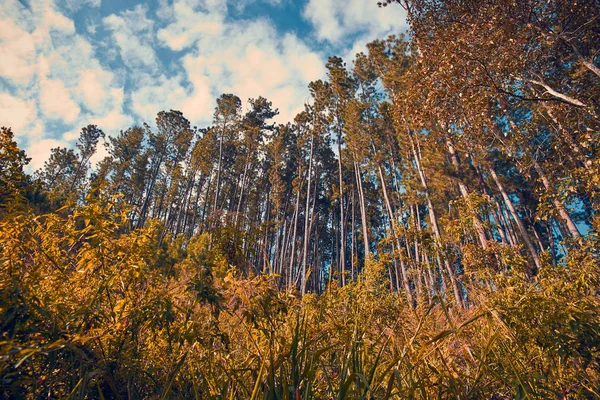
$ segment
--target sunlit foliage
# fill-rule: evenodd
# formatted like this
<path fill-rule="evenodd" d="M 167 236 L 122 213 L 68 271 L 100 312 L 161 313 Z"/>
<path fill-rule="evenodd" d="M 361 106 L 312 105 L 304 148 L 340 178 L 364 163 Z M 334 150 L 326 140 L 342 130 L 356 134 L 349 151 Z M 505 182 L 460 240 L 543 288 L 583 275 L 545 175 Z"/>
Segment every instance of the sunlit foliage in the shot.
<path fill-rule="evenodd" d="M 83 127 L 76 149 L 54 148 L 43 168 L 30 176 L 23 171 L 29 160 L 14 141 L 11 129 L 1 128 L 0 141 L 0 398 L 142 399 L 380 399 L 431 398 L 548 399 L 600 398 L 599 124 L 599 6 L 595 1 L 401 0 L 383 2 L 407 8 L 411 34 L 373 41 L 349 68 L 339 56 L 328 59 L 326 78 L 309 84 L 310 99 L 294 120 L 282 126 L 272 122 L 278 111 L 263 96 L 245 103 L 233 93 L 219 96 L 212 127 L 195 128 L 179 110 L 161 111 L 154 128 L 146 124 L 108 135 L 94 125 Z M 101 145 L 109 155 L 93 167 L 90 160 Z"/>

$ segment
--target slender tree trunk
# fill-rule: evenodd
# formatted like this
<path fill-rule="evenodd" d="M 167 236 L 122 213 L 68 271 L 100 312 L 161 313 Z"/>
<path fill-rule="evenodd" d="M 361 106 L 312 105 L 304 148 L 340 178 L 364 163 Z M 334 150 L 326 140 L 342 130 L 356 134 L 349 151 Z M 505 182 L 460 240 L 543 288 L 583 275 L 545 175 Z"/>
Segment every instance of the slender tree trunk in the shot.
<path fill-rule="evenodd" d="M 351 212 L 352 214 L 351 223 L 351 276 L 352 280 L 354 280 L 356 275 L 355 254 L 356 241 L 355 234 L 355 191 L 353 187 L 352 193 Z"/>
<path fill-rule="evenodd" d="M 284 278 L 284 263 L 287 246 L 287 220 L 284 213 L 283 217 L 282 235 L 281 244 L 278 249 L 279 253 L 278 256 L 279 260 L 278 262 L 279 274 Z"/>
<path fill-rule="evenodd" d="M 247 175 L 249 167 L 249 162 L 246 162 L 244 167 L 244 171 L 241 180 L 241 187 L 235 214 L 234 219 L 234 225 L 237 230 L 238 216 L 239 214 L 241 209 L 243 198 L 245 191 L 246 187 Z"/>
<path fill-rule="evenodd" d="M 290 278 L 289 273 L 290 273 L 289 268 L 289 258 L 291 258 L 291 254 L 292 248 L 291 248 L 294 244 L 295 238 L 293 235 L 294 223 L 296 215 L 295 209 L 291 217 L 288 228 L 286 238 L 285 245 L 283 251 L 281 264 L 282 274 L 284 278 L 284 283 L 287 290 Z M 290 246 L 290 240 L 292 243 Z M 286 265 L 288 266 L 286 269 Z"/>
<path fill-rule="evenodd" d="M 312 290 L 317 293 L 321 292 L 322 273 L 321 269 L 319 265 L 320 263 L 319 240 L 319 232 L 317 229 L 315 236 L 313 254 L 313 264 L 314 268 L 313 281 L 314 282 Z"/>
<path fill-rule="evenodd" d="M 307 175 L 307 190 L 306 199 L 304 231 L 304 244 L 302 265 L 301 276 L 301 294 L 304 295 L 306 291 L 306 273 L 307 265 L 308 249 L 310 238 L 309 226 L 310 214 L 311 185 L 312 173 L 312 164 L 314 145 L 314 139 L 312 135 L 311 136 L 310 149 L 308 170 Z"/>
<path fill-rule="evenodd" d="M 390 224 L 390 231 L 392 235 L 394 243 L 398 253 L 398 256 L 400 256 L 401 250 L 400 240 L 396 232 L 395 226 L 394 216 L 389 198 L 385 181 L 381 166 L 378 162 L 377 166 L 380 179 L 381 182 L 384 201 Z M 404 261 L 400 257 L 400 266 L 402 274 L 402 283 L 407 296 L 411 305 L 415 302 L 411 290 L 406 268 Z M 398 284 L 399 287 L 399 281 Z"/>
<path fill-rule="evenodd" d="M 204 199 L 203 206 L 202 214 L 200 224 L 201 232 L 203 232 L 205 227 L 206 215 L 207 209 L 209 202 L 210 190 L 212 182 L 212 170 L 209 174 L 207 187 L 206 192 Z"/>
<path fill-rule="evenodd" d="M 198 218 L 198 209 L 200 205 L 199 203 L 200 199 L 201 187 L 202 187 L 204 182 L 200 183 L 196 187 L 196 194 L 194 202 L 194 208 L 193 213 L 191 219 L 191 220 L 188 225 L 187 223 L 188 238 L 191 238 L 193 235 L 195 227 L 197 216 Z"/>
<path fill-rule="evenodd" d="M 531 227 L 538 245 L 538 246 L 542 251 L 544 248 L 544 246 L 540 236 L 539 235 L 536 228 L 534 224 L 532 224 Z"/>
<path fill-rule="evenodd" d="M 510 243 L 509 242 L 507 238 L 504 225 L 500 216 L 497 209 L 493 207 L 492 208 L 492 213 L 496 228 L 500 237 L 502 245 L 507 245 Z M 497 200 L 495 200 L 495 201 L 497 205 Z"/>
<path fill-rule="evenodd" d="M 546 226 L 548 234 L 549 239 L 552 258 L 552 263 L 555 268 L 557 265 L 556 248 L 556 244 L 554 238 L 553 225 L 553 221 L 551 220 L 549 221 L 548 221 Z"/>
<path fill-rule="evenodd" d="M 410 133 L 409 136 L 411 142 L 415 163 L 422 183 L 426 198 L 430 220 L 438 249 L 441 252 L 443 248 L 442 243 L 441 236 L 432 202 L 429 193 L 429 189 L 424 171 L 421 166 L 419 158 L 417 154 L 414 141 Z M 453 271 L 447 258 L 443 256 L 443 263 L 451 283 L 454 294 L 458 307 L 464 307 L 461 293 Z"/>
<path fill-rule="evenodd" d="M 222 150 L 224 137 L 225 123 L 223 126 L 220 137 L 219 142 L 219 154 L 217 170 L 217 177 L 215 194 L 213 210 L 213 214 L 216 213 L 217 208 L 221 182 L 222 155 Z"/>
<path fill-rule="evenodd" d="M 364 193 L 362 185 L 362 180 L 358 162 L 354 161 L 355 174 L 359 199 L 359 204 L 361 212 L 361 222 L 363 238 L 364 254 L 365 262 L 370 256 L 368 233 L 365 202 Z"/>
<path fill-rule="evenodd" d="M 336 219 L 337 213 L 334 211 L 330 213 L 331 225 L 332 229 L 331 242 L 332 255 L 331 262 L 329 269 L 328 287 L 330 287 L 332 282 L 333 282 L 334 268 L 337 268 L 338 274 L 338 283 L 341 288 L 342 282 L 341 276 L 342 272 L 341 267 L 339 260 L 339 224 Z"/>
<path fill-rule="evenodd" d="M 345 227 L 344 202 L 344 186 L 342 168 L 341 134 L 341 132 L 338 132 L 338 138 L 337 142 L 338 148 L 338 171 L 339 193 L 340 215 L 340 250 L 339 254 L 341 277 L 342 286 L 345 286 L 345 264 L 346 266 L 345 257 L 346 238 Z"/>
<path fill-rule="evenodd" d="M 563 126 L 554 115 L 553 112 L 552 107 L 544 103 L 542 104 L 547 114 L 555 125 L 559 137 L 570 147 L 572 152 L 575 156 L 576 160 L 587 169 L 590 170 L 592 167 L 592 160 L 588 156 L 586 152 L 581 146 Z M 514 131 L 517 128 L 512 118 L 509 118 L 509 123 Z"/>
<path fill-rule="evenodd" d="M 89 156 L 88 158 L 82 159 L 80 163 L 79 162 L 78 167 L 74 176 L 71 184 L 69 190 L 69 195 L 70 195 L 74 188 L 77 181 L 79 177 L 79 175 L 83 166 L 87 164 L 89 160 Z"/>
<path fill-rule="evenodd" d="M 470 198 L 468 189 L 463 180 L 458 175 L 457 177 L 459 189 L 463 198 L 465 201 L 473 222 L 473 225 L 477 234 L 480 244 L 484 250 L 488 248 L 487 240 L 484 228 L 474 208 Z M 453 145 L 450 139 L 447 139 L 446 142 L 451 159 L 453 165 L 457 174 L 460 174 L 460 164 Z"/>
<path fill-rule="evenodd" d="M 279 269 L 279 256 L 277 253 L 278 249 L 282 248 L 283 244 L 281 240 L 282 238 L 282 224 L 279 217 L 277 217 L 274 222 L 276 227 L 275 235 L 274 246 L 269 248 L 269 261 L 271 264 L 274 273 L 280 274 Z"/>
<path fill-rule="evenodd" d="M 301 181 L 296 195 L 296 199 L 294 215 L 293 234 L 291 237 L 292 245 L 291 249 L 289 270 L 288 277 L 288 289 L 290 289 L 292 284 L 294 281 L 293 273 L 294 269 L 295 255 L 295 246 L 297 239 L 297 226 L 299 210 L 300 202 L 300 193 L 302 189 L 302 183 Z"/>
<path fill-rule="evenodd" d="M 193 192 L 193 187 L 196 177 L 196 172 L 191 173 L 191 177 L 187 179 L 186 186 L 179 207 L 176 219 L 175 235 L 179 234 L 183 224 L 185 223 L 185 219 L 188 213 L 191 200 Z M 185 229 L 185 227 L 182 228 Z"/>
<path fill-rule="evenodd" d="M 143 227 L 145 222 L 147 211 L 154 187 L 159 174 L 163 159 L 165 153 L 161 153 L 159 159 L 154 167 L 151 179 L 144 199 L 140 213 L 140 217 L 137 226 L 138 229 Z"/>
<path fill-rule="evenodd" d="M 264 216 L 264 223 L 262 222 L 259 224 L 264 226 L 264 236 L 262 258 L 263 256 L 263 271 L 273 273 L 272 265 L 270 263 L 270 254 L 267 253 L 267 249 L 269 244 L 270 224 L 271 202 L 270 198 L 271 192 L 271 186 L 269 186 L 266 197 L 266 208 Z"/>
<path fill-rule="evenodd" d="M 573 238 L 580 238 L 581 234 L 575 224 L 570 217 L 568 213 L 562 204 L 555 198 L 553 202 L 558 211 L 560 216 L 565 223 L 570 233 Z M 551 186 L 549 180 L 533 155 L 532 158 L 533 164 L 536 171 L 540 177 L 544 186 L 547 191 L 552 191 Z"/>
<path fill-rule="evenodd" d="M 498 204 L 499 212 L 504 222 L 506 229 L 507 237 L 512 247 L 518 247 L 518 240 L 515 232 L 514 225 L 512 221 L 509 216 L 509 211 L 506 211 L 507 205 L 503 202 Z"/>
<path fill-rule="evenodd" d="M 501 182 L 496 173 L 494 169 L 490 167 L 489 171 L 501 194 L 503 199 L 511 214 L 515 222 L 533 260 L 537 271 L 541 268 L 541 264 L 536 250 L 530 238 L 526 228 L 519 215 L 515 207 Z M 532 270 L 530 274 L 535 275 L 536 270 Z"/>
<path fill-rule="evenodd" d="M 414 221 L 416 232 L 420 235 L 422 230 L 418 204 L 414 204 L 414 212 L 412 206 L 410 206 L 410 210 L 412 214 Z M 419 237 L 415 236 L 414 243 L 415 263 L 418 265 L 420 261 L 420 248 Z"/>

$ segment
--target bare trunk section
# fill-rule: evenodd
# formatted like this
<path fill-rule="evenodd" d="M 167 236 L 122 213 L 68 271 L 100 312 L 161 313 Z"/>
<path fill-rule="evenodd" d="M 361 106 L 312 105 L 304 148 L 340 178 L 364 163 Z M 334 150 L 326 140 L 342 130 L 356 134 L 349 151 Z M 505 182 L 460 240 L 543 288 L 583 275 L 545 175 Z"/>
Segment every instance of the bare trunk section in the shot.
<path fill-rule="evenodd" d="M 221 179 L 222 157 L 222 151 L 224 136 L 225 124 L 223 124 L 223 127 L 219 141 L 219 154 L 217 172 L 216 188 L 215 193 L 214 204 L 213 209 L 213 213 L 215 213 L 217 209 L 220 189 Z"/>
<path fill-rule="evenodd" d="M 162 164 L 164 153 L 161 153 L 158 162 L 154 165 L 151 180 L 146 193 L 141 210 L 137 226 L 138 229 L 144 227 L 145 220 L 153 190 L 160 171 Z"/>
<path fill-rule="evenodd" d="M 246 185 L 248 171 L 250 162 L 248 161 L 247 161 L 244 166 L 244 171 L 241 180 L 241 187 L 235 214 L 234 217 L 234 225 L 236 229 L 238 224 L 239 214 L 241 211 L 242 203 Z"/>
<path fill-rule="evenodd" d="M 297 227 L 299 210 L 300 202 L 300 193 L 302 189 L 302 181 L 298 188 L 296 196 L 295 209 L 294 214 L 293 233 L 290 237 L 292 244 L 290 256 L 290 259 L 287 283 L 287 288 L 290 289 L 293 281 L 294 281 L 293 273 L 294 269 L 295 253 L 295 246 L 297 239 Z"/>
<path fill-rule="evenodd" d="M 355 192 L 354 187 L 352 191 L 351 212 L 351 277 L 354 281 L 356 271 L 355 258 L 355 247 L 356 243 L 355 232 Z"/>
<path fill-rule="evenodd" d="M 340 263 L 339 267 L 341 278 L 341 285 L 344 286 L 345 284 L 345 255 L 346 239 L 345 226 L 344 203 L 344 190 L 342 168 L 341 138 L 341 133 L 338 133 L 338 167 L 339 189 L 340 218 L 340 250 L 339 257 Z"/>
<path fill-rule="evenodd" d="M 304 295 L 306 291 L 306 275 L 308 252 L 308 248 L 310 239 L 309 222 L 311 214 L 310 211 L 311 187 L 312 171 L 312 163 L 314 147 L 314 138 L 311 133 L 310 151 L 308 168 L 307 177 L 307 183 L 306 206 L 305 210 L 304 233 L 304 239 L 303 254 L 301 276 L 301 281 L 300 286 L 301 294 Z"/>
<path fill-rule="evenodd" d="M 554 199 L 553 203 L 557 209 L 561 218 L 565 223 L 570 233 L 573 238 L 580 238 L 581 234 L 571 218 L 563 205 L 556 199 Z M 551 190 L 551 186 L 549 180 L 545 174 L 543 170 L 537 161 L 534 156 L 531 156 L 534 167 L 540 178 L 546 190 L 549 191 Z"/>
<path fill-rule="evenodd" d="M 466 203 L 473 222 L 473 225 L 477 234 L 480 244 L 484 250 L 488 248 L 487 239 L 484 228 L 474 208 L 469 196 L 469 192 L 467 187 L 461 178 L 457 176 L 458 180 L 458 185 L 462 196 Z M 453 166 L 458 174 L 460 173 L 460 163 L 453 145 L 450 139 L 447 139 L 446 142 Z"/>
<path fill-rule="evenodd" d="M 536 269 L 538 270 L 542 267 L 536 250 L 531 240 L 526 228 L 519 215 L 511 200 L 493 168 L 489 168 L 489 172 L 497 186 L 503 198 L 505 203 L 509 210 L 516 224 L 523 239 L 534 262 Z M 531 271 L 533 275 L 537 271 Z"/>
<path fill-rule="evenodd" d="M 429 193 L 429 189 L 424 171 L 422 167 L 416 150 L 414 141 L 410 133 L 408 133 L 411 144 L 415 162 L 425 194 L 428 208 L 429 216 L 436 243 L 439 250 L 441 252 L 443 248 L 440 232 L 432 202 Z M 451 282 L 456 302 L 459 307 L 463 308 L 464 306 L 458 283 L 455 278 L 454 273 L 447 258 L 443 257 L 444 266 Z"/>
<path fill-rule="evenodd" d="M 365 262 L 370 256 L 369 242 L 368 235 L 368 230 L 366 216 L 366 209 L 364 196 L 364 192 L 362 184 L 362 179 L 360 169 L 357 161 L 354 161 L 355 177 L 356 177 L 357 187 L 359 199 L 359 203 L 361 214 L 361 222 L 363 238 L 364 252 Z"/>
<path fill-rule="evenodd" d="M 398 254 L 400 255 L 402 247 L 398 236 L 396 232 L 393 212 L 389 198 L 385 181 L 381 165 L 377 163 L 378 174 L 381 182 L 384 201 L 390 224 L 390 231 L 394 240 L 393 243 L 395 244 Z M 407 296 L 411 305 L 414 304 L 414 300 L 411 289 L 404 260 L 400 256 L 400 265 L 402 276 L 402 283 Z"/>

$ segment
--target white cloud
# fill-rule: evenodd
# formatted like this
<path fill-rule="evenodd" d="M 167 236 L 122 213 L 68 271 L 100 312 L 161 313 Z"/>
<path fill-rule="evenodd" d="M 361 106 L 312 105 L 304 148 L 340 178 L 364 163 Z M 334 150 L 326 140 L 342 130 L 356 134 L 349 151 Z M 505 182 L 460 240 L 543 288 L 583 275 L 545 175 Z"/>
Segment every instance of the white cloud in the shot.
<path fill-rule="evenodd" d="M 131 125 L 134 119 L 125 112 L 126 105 L 142 120 L 151 123 L 160 110 L 179 109 L 197 126 L 211 122 L 216 98 L 223 93 L 235 93 L 241 98 L 245 107 L 247 98 L 266 97 L 280 110 L 279 123 L 292 120 L 308 97 L 307 83 L 325 76 L 324 57 L 295 34 L 279 32 L 267 18 L 259 16 L 252 20 L 236 20 L 236 10 L 240 12 L 250 5 L 268 4 L 275 6 L 292 3 L 287 0 L 159 0 L 157 9 L 144 5 L 99 19 L 98 37 L 104 29 L 109 33 L 101 45 L 85 36 L 96 31 L 88 23 L 83 32 L 77 32 L 70 11 L 101 6 L 101 0 L 0 0 L 0 76 L 8 82 L 11 90 L 0 91 L 0 123 L 11 125 L 34 159 L 34 167 L 42 166 L 52 146 L 72 144 L 78 136 L 80 128 L 90 123 L 96 124 L 108 134 Z M 314 26 L 317 38 L 345 51 L 354 43 L 351 53 L 362 49 L 367 40 L 397 32 L 405 26 L 405 15 L 400 7 L 377 8 L 374 2 L 363 0 L 309 0 L 302 15 Z M 121 65 L 111 70 L 104 62 Z M 165 52 L 171 59 L 159 59 Z"/>
<path fill-rule="evenodd" d="M 177 108 L 188 96 L 178 77 L 168 78 L 162 76 L 158 78 L 143 78 L 146 83 L 131 95 L 133 111 L 138 115 L 146 122 L 151 123 L 154 119 L 159 111 L 173 109 Z"/>
<path fill-rule="evenodd" d="M 27 101 L 13 96 L 7 93 L 0 93 L 0 125 L 3 126 L 11 127 L 15 136 L 19 137 L 27 134 L 27 129 L 35 119 L 37 114 L 35 102 L 31 100 Z"/>
<path fill-rule="evenodd" d="M 145 120 L 153 119 L 158 111 L 171 108 L 180 110 L 195 124 L 205 124 L 211 121 L 216 99 L 221 93 L 233 93 L 239 96 L 243 102 L 249 98 L 265 97 L 273 102 L 273 106 L 280 109 L 279 122 L 290 121 L 301 108 L 308 95 L 307 85 L 310 81 L 325 77 L 324 60 L 293 34 L 280 34 L 267 19 L 227 21 L 223 14 L 223 6 L 217 10 L 209 7 L 205 0 L 178 0 L 169 7 L 163 3 L 159 13 L 169 20 L 169 24 L 158 32 L 158 36 L 164 45 L 176 51 L 186 48 L 192 48 L 178 63 L 183 66 L 183 73 L 173 78 L 161 77 L 160 81 L 145 79 L 147 85 L 140 86 L 132 96 L 133 107 L 136 113 Z"/>
<path fill-rule="evenodd" d="M 335 44 L 346 42 L 350 39 L 354 40 L 356 35 L 366 36 L 371 40 L 402 31 L 406 29 L 406 12 L 401 6 L 392 6 L 384 8 L 379 8 L 375 1 L 357 0 L 349 0 L 342 2 L 335 0 L 309 0 L 304 10 L 303 16 L 315 27 L 317 38 Z"/>
<path fill-rule="evenodd" d="M 0 61 L 0 76 L 8 79 L 20 84 L 24 85 L 28 84 L 35 71 L 35 58 L 36 54 L 34 42 L 30 34 L 22 29 L 11 19 L 4 19 L 0 21 L 1 30 L 0 28 Z"/>
<path fill-rule="evenodd" d="M 109 94 L 113 106 L 112 108 L 92 117 L 91 123 L 97 125 L 108 134 L 118 130 L 125 129 L 132 125 L 134 121 L 130 116 L 125 113 L 123 109 L 124 97 L 124 93 L 123 89 L 114 88 L 110 90 Z"/>
<path fill-rule="evenodd" d="M 72 11 L 76 11 L 84 7 L 99 7 L 101 4 L 101 0 L 65 0 L 64 3 L 67 8 Z"/>
<path fill-rule="evenodd" d="M 212 114 L 215 99 L 211 89 L 214 84 L 205 73 L 205 61 L 201 58 L 196 58 L 190 57 L 184 59 L 184 65 L 187 72 L 187 76 L 193 87 L 192 93 L 183 100 L 179 107 L 186 117 L 194 121 L 207 121 Z"/>
<path fill-rule="evenodd" d="M 116 108 L 105 115 L 101 117 L 92 118 L 91 123 L 96 125 L 108 134 L 110 134 L 109 130 L 110 131 L 117 131 L 123 129 L 125 129 L 133 124 L 133 119 L 129 116 L 123 113 L 122 109 Z"/>
<path fill-rule="evenodd" d="M 119 49 L 121 57 L 125 65 L 132 69 L 144 68 L 146 70 L 155 71 L 158 66 L 158 60 L 156 55 L 152 46 L 154 41 L 153 21 L 146 17 L 147 11 L 146 7 L 139 5 L 132 10 L 128 10 L 118 15 L 113 14 L 103 19 L 104 26 L 112 32 L 113 37 Z"/>
<path fill-rule="evenodd" d="M 74 22 L 53 8 L 50 1 L 46 1 L 46 3 L 43 9 L 43 21 L 42 25 L 37 29 L 43 29 L 48 32 L 56 31 L 68 34 L 75 34 L 75 29 Z M 45 33 L 44 31 L 40 31 L 40 33 Z"/>
<path fill-rule="evenodd" d="M 89 41 L 75 30 L 74 22 L 63 14 L 54 0 L 39 0 L 27 2 L 27 6 L 16 0 L 0 0 L 0 61 L 0 76 L 12 85 L 0 92 L 0 124 L 11 126 L 21 147 L 27 149 L 28 155 L 33 158 L 30 170 L 41 167 L 47 158 L 51 147 L 70 145 L 79 135 L 79 128 L 93 122 L 107 131 L 124 128 L 132 124 L 132 118 L 123 111 L 124 97 L 123 82 L 117 74 L 102 66 L 96 55 L 96 50 Z M 100 0 L 56 0 L 62 5 L 72 10 L 82 6 L 100 6 Z M 129 25 L 139 30 L 149 21 L 137 18 L 138 25 L 130 23 L 136 17 L 125 13 Z M 56 126 L 63 126 L 65 131 L 57 130 Z"/>
<path fill-rule="evenodd" d="M 284 116 L 293 119 L 294 115 L 290 114 L 301 109 L 308 94 L 307 86 L 310 81 L 325 77 L 324 62 L 320 56 L 311 50 L 294 35 L 288 34 L 283 36 L 277 33 L 274 27 L 266 20 L 230 24 L 222 37 L 200 40 L 197 44 L 197 53 L 186 57 L 186 70 L 191 81 L 196 82 L 200 76 L 212 83 L 211 92 L 214 98 L 222 93 L 235 93 L 244 101 L 249 98 L 265 97 L 273 102 L 274 107 L 280 108 L 281 114 L 278 120 L 283 122 Z M 207 112 L 204 118 L 209 118 L 211 114 Z"/>
<path fill-rule="evenodd" d="M 61 42 L 60 37 L 74 34 L 75 30 L 73 22 L 55 10 L 50 0 L 40 0 L 32 4 L 30 8 L 26 8 L 16 0 L 7 0 L 0 9 L 0 54 L 0 76 L 9 80 L 18 85 L 28 85 L 35 73 L 35 66 L 40 49 L 52 47 L 54 42 Z"/>
<path fill-rule="evenodd" d="M 64 141 L 60 140 L 52 139 L 42 139 L 44 140 L 35 141 L 26 148 L 26 152 L 27 156 L 31 158 L 31 161 L 27 168 L 32 171 L 38 170 L 44 166 L 45 161 L 47 161 L 51 153 L 51 149 L 58 147 L 68 147 L 68 143 Z"/>
<path fill-rule="evenodd" d="M 345 2 L 338 7 L 336 4 L 335 0 L 310 0 L 304 11 L 304 17 L 313 24 L 317 31 L 316 33 L 318 38 L 322 40 L 325 39 L 331 41 L 338 41 L 343 34 L 340 20 L 342 16 L 341 13 L 343 8 L 347 2 Z"/>
<path fill-rule="evenodd" d="M 309 49 L 305 43 L 300 40 L 297 36 L 290 34 L 286 34 L 282 42 L 283 52 L 283 56 L 290 65 L 294 66 L 296 73 L 300 74 L 300 80 L 307 83 L 324 77 L 325 73 L 325 62 L 320 55 Z"/>
<path fill-rule="evenodd" d="M 190 46 L 198 38 L 205 35 L 217 35 L 221 34 L 224 28 L 224 16 L 221 12 L 207 11 L 208 12 L 197 11 L 189 1 L 179 1 L 173 4 L 172 12 L 168 15 L 177 22 L 170 24 L 165 28 L 158 31 L 158 38 L 165 44 L 172 49 L 178 51 L 182 50 Z"/>
<path fill-rule="evenodd" d="M 77 80 L 79 74 L 86 69 L 101 69 L 100 65 L 95 56 L 94 50 L 90 43 L 85 39 L 78 35 L 71 35 L 65 43 L 45 47 L 40 49 L 40 54 L 38 62 L 40 76 L 48 75 L 49 77 L 62 79 L 66 82 L 70 82 L 69 86 L 72 87 L 76 86 Z"/>
<path fill-rule="evenodd" d="M 275 117 L 275 122 L 284 123 L 293 121 L 294 117 L 304 109 L 304 101 L 307 100 L 308 92 L 304 87 L 289 85 L 283 87 L 274 89 L 270 91 L 267 97 L 279 111 L 279 115 Z"/>
<path fill-rule="evenodd" d="M 90 164 L 91 164 L 93 168 L 98 162 L 102 161 L 105 157 L 109 156 L 109 153 L 107 149 L 103 144 L 102 142 L 99 142 L 96 148 L 96 152 L 94 153 L 90 159 Z"/>
<path fill-rule="evenodd" d="M 74 131 L 67 132 L 62 135 L 62 139 L 67 142 L 70 142 L 75 140 L 80 136 L 80 132 L 78 130 L 74 130 Z"/>
<path fill-rule="evenodd" d="M 40 84 L 40 102 L 41 108 L 45 115 L 51 118 L 57 119 L 61 119 L 65 122 L 69 123 L 75 121 L 80 113 L 80 109 L 76 102 L 72 99 L 62 80 L 58 79 L 43 79 Z"/>
<path fill-rule="evenodd" d="M 160 20 L 168 20 L 173 18 L 173 9 L 170 4 L 170 0 L 158 0 L 157 8 L 155 12 L 157 16 Z"/>
<path fill-rule="evenodd" d="M 235 6 L 238 11 L 242 11 L 248 6 L 257 3 L 264 3 L 268 4 L 272 6 L 281 6 L 284 2 L 284 0 L 236 0 L 234 1 L 229 1 Z"/>
<path fill-rule="evenodd" d="M 107 86 L 111 79 L 111 74 L 101 69 L 89 69 L 81 72 L 78 85 L 79 91 L 85 104 L 93 110 L 100 108 L 107 99 L 108 95 Z"/>

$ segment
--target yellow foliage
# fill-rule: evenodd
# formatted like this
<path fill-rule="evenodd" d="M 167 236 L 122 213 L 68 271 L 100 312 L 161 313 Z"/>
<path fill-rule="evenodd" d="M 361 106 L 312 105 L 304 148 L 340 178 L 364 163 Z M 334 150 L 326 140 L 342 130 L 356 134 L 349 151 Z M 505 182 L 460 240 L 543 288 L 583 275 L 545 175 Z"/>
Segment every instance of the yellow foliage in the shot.
<path fill-rule="evenodd" d="M 65 218 L 53 214 L 36 217 L 28 214 L 11 215 L 0 223 L 0 308 L 2 327 L 0 370 L 1 397 L 35 398 L 41 395 L 52 398 L 259 398 L 272 399 L 337 398 L 342 399 L 389 398 L 513 398 L 593 397 L 600 393 L 600 326 L 598 292 L 600 269 L 588 250 L 572 251 L 571 262 L 559 268 L 543 268 L 535 280 L 523 279 L 518 253 L 500 250 L 502 265 L 515 266 L 492 275 L 476 260 L 484 255 L 465 252 L 473 271 L 467 271 L 471 308 L 463 311 L 450 306 L 438 294 L 414 308 L 399 293 L 388 291 L 387 260 L 368 259 L 359 281 L 341 288 L 333 285 L 321 295 L 310 294 L 301 299 L 296 294 L 278 291 L 277 276 L 242 277 L 207 234 L 188 241 L 174 239 L 166 245 L 167 257 L 161 255 L 156 225 L 129 232 L 125 211 L 115 212 L 112 199 L 96 199 Z"/>

